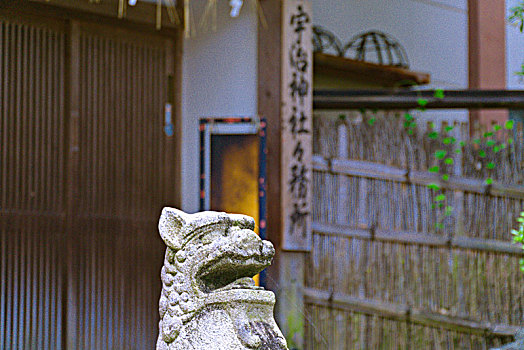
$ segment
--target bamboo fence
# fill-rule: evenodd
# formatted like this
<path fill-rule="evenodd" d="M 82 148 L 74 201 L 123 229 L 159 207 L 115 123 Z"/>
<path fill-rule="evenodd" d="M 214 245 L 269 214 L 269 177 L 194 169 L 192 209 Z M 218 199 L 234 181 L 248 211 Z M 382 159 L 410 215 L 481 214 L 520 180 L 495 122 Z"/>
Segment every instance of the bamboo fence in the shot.
<path fill-rule="evenodd" d="M 520 123 L 511 131 L 500 132 L 492 137 L 496 141 L 506 140 L 510 132 L 515 142 L 498 153 L 467 138 L 467 125 L 456 124 L 449 136 L 466 142 L 460 154 L 454 153 L 452 147 L 427 136 L 432 130 L 430 125 L 421 125 L 411 136 L 405 130 L 403 112 L 387 112 L 363 113 L 355 111 L 346 113 L 346 118 L 334 118 L 320 114 L 315 116 L 313 170 L 313 247 L 307 262 L 305 287 L 306 317 L 306 349 L 484 349 L 499 345 L 511 340 L 518 327 L 524 326 L 524 275 L 519 270 L 519 258 L 523 258 L 522 249 L 512 243 L 510 229 L 516 227 L 515 219 L 524 207 L 524 135 Z M 454 163 L 443 168 L 451 175 L 449 181 L 439 181 L 439 176 L 427 170 L 438 164 L 433 152 L 438 149 L 446 149 L 453 155 Z M 453 207 L 452 215 L 446 216 L 443 208 L 433 207 L 435 192 L 426 186 L 432 182 L 440 183 L 446 196 L 446 204 Z M 490 186 L 485 183 L 487 176 L 495 180 Z M 495 169 L 487 169 L 490 162 L 496 163 Z M 479 156 L 480 149 L 485 149 L 486 157 Z"/>

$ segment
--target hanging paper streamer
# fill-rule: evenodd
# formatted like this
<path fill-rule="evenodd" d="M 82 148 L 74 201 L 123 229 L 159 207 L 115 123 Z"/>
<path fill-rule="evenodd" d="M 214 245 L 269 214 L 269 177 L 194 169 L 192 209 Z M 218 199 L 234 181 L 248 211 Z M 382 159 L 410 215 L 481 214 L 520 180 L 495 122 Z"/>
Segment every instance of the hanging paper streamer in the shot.
<path fill-rule="evenodd" d="M 243 0 L 230 0 L 229 2 L 230 8 L 231 6 L 230 16 L 235 18 L 239 16 L 241 8 L 243 4 Z"/>
<path fill-rule="evenodd" d="M 126 5 L 126 1 L 124 0 L 119 0 L 118 14 L 118 18 L 123 18 L 125 15 Z M 95 1 L 98 2 L 100 1 Z"/>
<path fill-rule="evenodd" d="M 156 0 L 156 28 L 161 30 L 162 24 L 162 7 L 165 6 L 169 20 L 177 26 L 182 24 L 182 19 L 176 7 L 176 0 Z M 207 0 L 207 3 L 198 25 L 205 31 L 210 28 L 215 32 L 217 29 L 217 14 L 218 0 Z M 194 18 L 190 6 L 190 0 L 183 0 L 183 17 L 185 38 L 188 38 L 196 35 L 196 30 Z M 139 0 L 118 0 L 118 18 L 126 18 L 127 6 L 136 6 Z M 231 8 L 230 12 L 230 16 L 234 18 L 238 17 L 244 4 L 244 0 L 228 0 Z M 267 22 L 262 8 L 258 0 L 251 0 L 260 22 L 263 28 L 267 30 Z M 101 3 L 103 0 L 87 0 L 91 3 Z M 44 0 L 50 2 L 53 0 Z"/>
<path fill-rule="evenodd" d="M 213 31 L 217 31 L 217 0 L 208 0 L 206 7 L 202 16 L 200 20 L 199 27 L 205 31 L 205 30 L 209 28 L 209 22 L 211 22 L 211 27 Z"/>
<path fill-rule="evenodd" d="M 161 29 L 162 11 L 162 0 L 157 0 L 156 15 L 156 29 L 159 30 Z"/>
<path fill-rule="evenodd" d="M 173 23 L 178 26 L 181 23 L 179 15 L 175 5 L 174 0 L 166 0 L 167 4 L 166 6 L 168 15 L 172 23 Z"/>
<path fill-rule="evenodd" d="M 261 0 L 253 0 L 254 9 L 258 16 L 258 18 L 263 28 L 266 29 L 268 28 L 266 17 L 265 17 L 263 9 L 259 2 Z"/>
<path fill-rule="evenodd" d="M 190 17 L 189 0 L 184 0 L 184 27 L 185 37 L 188 38 L 189 38 L 191 34 L 190 31 L 191 28 L 190 23 Z"/>

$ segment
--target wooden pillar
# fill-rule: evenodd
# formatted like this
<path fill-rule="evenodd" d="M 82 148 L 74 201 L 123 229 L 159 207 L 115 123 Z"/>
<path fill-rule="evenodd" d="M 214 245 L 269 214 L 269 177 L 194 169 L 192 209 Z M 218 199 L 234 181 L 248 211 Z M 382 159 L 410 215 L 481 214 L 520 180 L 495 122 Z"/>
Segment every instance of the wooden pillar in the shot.
<path fill-rule="evenodd" d="M 280 129 L 281 61 L 281 0 L 265 0 L 259 2 L 265 17 L 267 25 L 263 25 L 259 20 L 258 27 L 258 67 L 257 71 L 258 77 L 258 114 L 266 118 L 267 122 L 266 136 L 267 148 L 267 176 L 266 180 L 267 196 L 267 239 L 273 243 L 277 252 L 273 264 L 268 268 L 266 282 L 266 286 L 273 291 L 277 291 L 279 276 L 279 257 L 281 249 L 281 223 L 280 182 L 281 173 L 280 166 L 281 158 Z"/>
<path fill-rule="evenodd" d="M 63 343 L 65 348 L 72 349 L 77 348 L 77 318 L 76 279 L 71 276 L 76 276 L 77 267 L 75 261 L 75 235 L 77 231 L 75 218 L 77 214 L 78 206 L 79 151 L 80 141 L 80 30 L 78 21 L 71 21 L 68 45 L 66 50 L 68 68 L 67 73 L 67 109 L 68 113 L 67 128 L 67 160 L 66 167 L 67 171 L 66 186 L 66 206 L 67 210 L 66 215 L 66 243 L 67 247 L 66 260 L 66 269 L 63 276 L 66 305 L 64 309 L 65 330 L 63 333 Z"/>
<path fill-rule="evenodd" d="M 506 61 L 505 50 L 506 46 L 505 33 L 506 20 L 505 15 L 505 1 L 481 0 L 468 0 L 469 40 L 469 89 L 506 89 Z M 508 117 L 508 112 L 504 110 L 481 110 L 477 111 L 472 111 L 470 115 L 470 126 L 472 128 L 477 123 L 489 126 L 494 123 L 502 124 Z"/>
<path fill-rule="evenodd" d="M 277 293 L 276 318 L 288 342 L 290 347 L 303 348 L 303 343 L 305 319 L 303 298 L 304 270 L 305 259 L 311 243 L 311 220 L 312 164 L 311 160 L 312 146 L 312 24 L 310 0 L 265 0 L 260 2 L 268 26 L 259 23 L 258 31 L 258 113 L 267 119 L 267 144 L 268 148 L 267 163 L 267 173 L 268 239 L 274 243 L 277 252 L 275 260 L 267 275 L 267 287 Z"/>
<path fill-rule="evenodd" d="M 165 205 L 181 208 L 182 202 L 181 171 L 182 147 L 181 143 L 182 137 L 182 84 L 183 74 L 182 70 L 183 52 L 183 24 L 175 29 L 175 34 L 173 40 L 169 42 L 168 48 L 171 52 L 167 57 L 167 72 L 168 74 L 167 101 L 171 108 L 174 127 L 173 136 L 166 138 L 166 152 L 165 157 L 166 167 L 166 174 L 164 181 Z M 183 5 L 180 1 L 177 5 L 178 12 L 181 13 Z"/>

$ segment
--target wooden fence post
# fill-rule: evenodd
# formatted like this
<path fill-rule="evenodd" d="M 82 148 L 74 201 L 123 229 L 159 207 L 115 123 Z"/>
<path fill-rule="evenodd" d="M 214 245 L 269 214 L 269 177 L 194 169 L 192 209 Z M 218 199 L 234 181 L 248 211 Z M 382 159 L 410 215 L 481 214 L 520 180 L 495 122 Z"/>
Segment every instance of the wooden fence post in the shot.
<path fill-rule="evenodd" d="M 337 202 L 337 221 L 341 224 L 347 223 L 347 218 L 345 214 L 347 210 L 349 193 L 348 192 L 349 179 L 343 175 L 339 175 L 338 195 Z M 343 159 L 348 159 L 348 138 L 347 125 L 344 123 L 340 123 L 337 128 L 337 157 Z"/>

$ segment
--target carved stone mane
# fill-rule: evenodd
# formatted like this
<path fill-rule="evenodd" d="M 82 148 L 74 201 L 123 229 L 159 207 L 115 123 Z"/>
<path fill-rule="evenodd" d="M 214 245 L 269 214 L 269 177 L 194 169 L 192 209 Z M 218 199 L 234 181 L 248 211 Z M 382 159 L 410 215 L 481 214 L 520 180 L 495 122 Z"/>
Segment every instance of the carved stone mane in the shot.
<path fill-rule="evenodd" d="M 164 208 L 159 223 L 159 232 L 167 247 L 161 277 L 163 286 L 159 304 L 160 318 L 157 350 L 182 350 L 197 349 L 220 350 L 238 349 L 281 350 L 287 349 L 286 342 L 273 317 L 275 298 L 273 293 L 255 285 L 254 281 L 251 277 L 270 265 L 275 251 L 271 243 L 260 239 L 254 231 L 254 220 L 248 216 L 215 212 L 205 212 L 194 214 L 188 214 L 173 208 Z"/>

